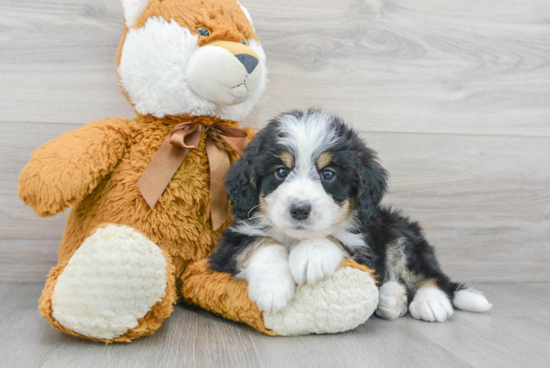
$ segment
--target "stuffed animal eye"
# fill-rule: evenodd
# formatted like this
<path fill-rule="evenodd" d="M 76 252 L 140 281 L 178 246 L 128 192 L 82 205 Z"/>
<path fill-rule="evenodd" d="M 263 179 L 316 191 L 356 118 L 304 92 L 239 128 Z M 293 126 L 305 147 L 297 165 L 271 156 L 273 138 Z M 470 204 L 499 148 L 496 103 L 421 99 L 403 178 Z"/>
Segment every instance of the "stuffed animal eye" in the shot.
<path fill-rule="evenodd" d="M 207 37 L 211 35 L 211 31 L 207 28 L 205 27 L 201 27 L 197 29 L 196 32 L 198 35 Z"/>
<path fill-rule="evenodd" d="M 325 169 L 322 174 L 322 176 L 323 180 L 327 181 L 331 181 L 335 179 L 336 175 L 336 174 L 333 170 L 327 169 Z"/>
<path fill-rule="evenodd" d="M 241 43 L 244 45 L 248 45 L 248 40 L 247 42 L 246 38 L 243 37 L 241 40 Z"/>
<path fill-rule="evenodd" d="M 276 178 L 280 180 L 284 180 L 288 174 L 289 172 L 288 168 L 284 167 L 280 167 L 275 170 L 275 174 Z"/>

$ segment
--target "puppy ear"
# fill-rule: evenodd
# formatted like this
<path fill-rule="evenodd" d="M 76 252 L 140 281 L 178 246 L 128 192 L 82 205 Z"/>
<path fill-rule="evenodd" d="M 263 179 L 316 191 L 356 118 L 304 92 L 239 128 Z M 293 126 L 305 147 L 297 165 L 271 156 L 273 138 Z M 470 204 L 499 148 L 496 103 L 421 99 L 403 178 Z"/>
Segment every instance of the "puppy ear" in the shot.
<path fill-rule="evenodd" d="M 360 166 L 358 171 L 357 190 L 357 203 L 359 210 L 359 217 L 363 223 L 368 222 L 378 207 L 387 189 L 388 173 L 379 163 L 376 159 L 376 154 L 370 150 L 360 157 Z"/>
<path fill-rule="evenodd" d="M 255 158 L 254 154 L 256 145 L 254 141 L 249 144 L 245 153 L 233 164 L 228 172 L 225 184 L 225 188 L 232 202 L 232 212 L 236 219 L 247 219 L 252 209 L 258 205 L 258 191 L 256 183 L 256 179 L 253 171 Z"/>

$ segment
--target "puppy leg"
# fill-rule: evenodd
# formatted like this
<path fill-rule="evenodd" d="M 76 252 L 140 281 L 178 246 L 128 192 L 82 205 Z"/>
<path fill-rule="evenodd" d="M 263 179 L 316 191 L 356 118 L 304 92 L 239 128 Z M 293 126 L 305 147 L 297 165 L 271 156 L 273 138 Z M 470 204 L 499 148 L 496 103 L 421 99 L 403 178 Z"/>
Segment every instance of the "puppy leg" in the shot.
<path fill-rule="evenodd" d="M 333 274 L 336 270 L 344 258 L 344 254 L 341 248 L 336 244 L 330 240 L 326 239 L 311 239 L 302 241 L 291 249 L 289 259 L 290 272 L 298 285 L 306 284 L 313 284 Z"/>
<path fill-rule="evenodd" d="M 477 312 L 483 312 L 487 311 L 492 308 L 492 304 L 489 303 L 485 296 L 478 291 L 471 289 L 461 289 L 455 292 L 453 300 L 453 304 L 456 308 L 464 311 Z"/>
<path fill-rule="evenodd" d="M 379 302 L 376 313 L 379 317 L 390 320 L 393 320 L 407 313 L 407 299 L 406 290 L 404 286 L 398 282 L 390 281 L 383 284 L 379 289 Z"/>
<path fill-rule="evenodd" d="M 444 322 L 453 315 L 453 308 L 447 293 L 440 289 L 434 279 L 427 279 L 421 283 L 409 307 L 413 318 L 430 322 Z"/>
<path fill-rule="evenodd" d="M 291 275 L 288 260 L 288 251 L 285 246 L 278 244 L 273 244 L 258 248 L 252 253 L 244 263 L 240 272 L 234 278 L 246 279 L 248 283 L 248 293 L 251 300 L 255 302 L 260 310 L 269 313 L 273 313 L 285 308 L 294 295 L 295 289 L 295 282 Z"/>
<path fill-rule="evenodd" d="M 409 306 L 410 314 L 417 319 L 433 322 L 444 322 L 454 314 L 451 300 L 458 286 L 449 279 L 442 271 L 436 258 L 434 249 L 423 237 L 418 225 L 413 223 L 407 225 L 405 221 L 405 225 L 409 226 L 410 234 L 399 238 L 387 245 L 386 254 L 385 275 L 392 280 L 400 279 L 414 295 L 413 299 Z"/>

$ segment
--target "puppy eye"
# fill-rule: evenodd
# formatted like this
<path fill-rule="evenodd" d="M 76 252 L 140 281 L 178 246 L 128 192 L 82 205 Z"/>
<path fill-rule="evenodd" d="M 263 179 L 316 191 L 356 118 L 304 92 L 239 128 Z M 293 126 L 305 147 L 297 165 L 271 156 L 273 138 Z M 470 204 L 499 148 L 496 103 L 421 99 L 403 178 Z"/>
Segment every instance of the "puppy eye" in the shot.
<path fill-rule="evenodd" d="M 275 174 L 276 178 L 280 180 L 284 180 L 288 174 L 289 172 L 288 168 L 286 167 L 280 167 L 275 170 Z"/>
<path fill-rule="evenodd" d="M 322 177 L 324 181 L 328 181 L 329 182 L 334 180 L 336 176 L 336 174 L 333 170 L 327 169 L 325 169 L 322 173 Z"/>
<path fill-rule="evenodd" d="M 208 28 L 204 27 L 199 27 L 196 31 L 196 32 L 199 36 L 203 36 L 207 37 L 211 35 L 211 31 Z"/>
<path fill-rule="evenodd" d="M 246 38 L 243 37 L 241 40 L 241 43 L 244 45 L 248 45 L 248 40 L 247 42 Z"/>

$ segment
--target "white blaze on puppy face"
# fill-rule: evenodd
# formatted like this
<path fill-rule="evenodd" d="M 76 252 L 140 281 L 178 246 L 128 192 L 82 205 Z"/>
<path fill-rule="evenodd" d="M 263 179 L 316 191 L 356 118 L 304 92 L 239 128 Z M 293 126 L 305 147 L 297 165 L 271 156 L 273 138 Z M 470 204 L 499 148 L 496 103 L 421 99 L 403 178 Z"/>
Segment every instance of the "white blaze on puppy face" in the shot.
<path fill-rule="evenodd" d="M 257 63 L 252 69 L 252 64 L 221 47 L 209 46 L 198 47 L 198 36 L 193 34 L 173 21 L 168 22 L 162 18 L 150 17 L 140 29 L 130 28 L 123 46 L 119 68 L 120 83 L 138 113 L 157 117 L 187 115 L 197 116 L 208 115 L 230 120 L 239 120 L 245 117 L 259 101 L 267 83 L 266 75 L 265 54 L 258 40 L 249 40 L 249 53 L 259 56 Z"/>
<path fill-rule="evenodd" d="M 284 182 L 263 198 L 264 204 L 262 209 L 275 229 L 289 237 L 300 240 L 329 235 L 346 220 L 350 212 L 349 204 L 339 205 L 323 187 L 316 163 L 319 156 L 331 148 L 336 141 L 336 133 L 335 128 L 329 115 L 320 112 L 304 116 L 305 121 L 297 123 L 295 115 L 282 116 L 279 131 L 281 135 L 277 142 L 289 149 L 294 159 L 294 166 Z M 292 217 L 291 207 L 293 205 L 308 204 L 312 207 L 307 219 L 298 221 Z"/>

